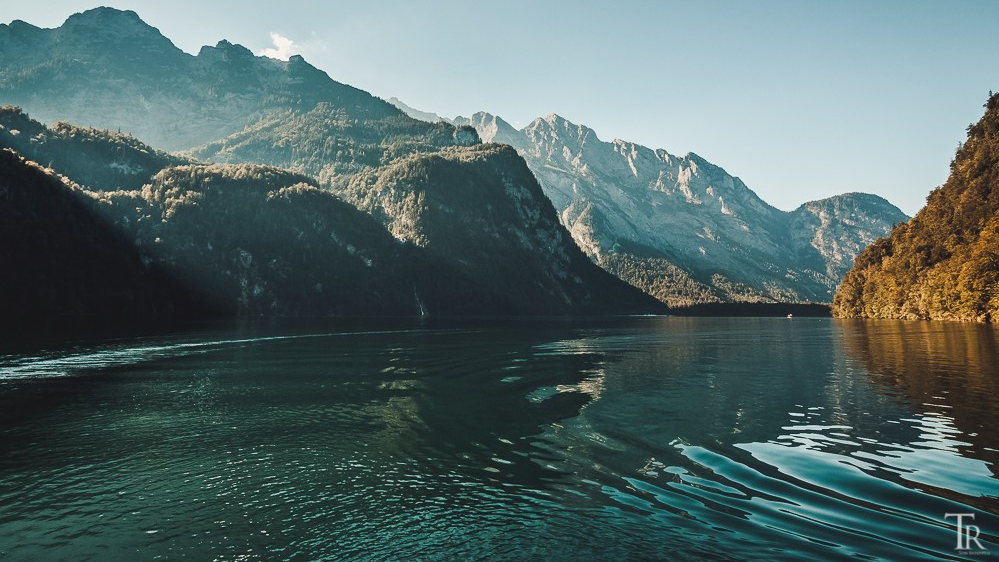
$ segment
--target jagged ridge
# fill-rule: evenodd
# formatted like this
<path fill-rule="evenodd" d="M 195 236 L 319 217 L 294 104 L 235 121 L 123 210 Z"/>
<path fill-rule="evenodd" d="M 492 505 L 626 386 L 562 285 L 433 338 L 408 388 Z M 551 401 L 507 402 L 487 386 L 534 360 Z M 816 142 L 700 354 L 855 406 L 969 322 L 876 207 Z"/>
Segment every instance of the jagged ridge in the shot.
<path fill-rule="evenodd" d="M 669 304 L 678 306 L 724 300 L 747 301 L 829 301 L 855 253 L 907 217 L 881 197 L 853 193 L 805 204 L 789 214 L 767 205 L 739 179 L 692 153 L 682 157 L 621 140 L 602 142 L 593 130 L 553 114 L 537 119 L 519 132 L 498 116 L 478 112 L 470 118 L 455 118 L 454 123 L 474 126 L 484 140 L 513 145 L 529 164 L 577 243 L 596 263 Z"/>

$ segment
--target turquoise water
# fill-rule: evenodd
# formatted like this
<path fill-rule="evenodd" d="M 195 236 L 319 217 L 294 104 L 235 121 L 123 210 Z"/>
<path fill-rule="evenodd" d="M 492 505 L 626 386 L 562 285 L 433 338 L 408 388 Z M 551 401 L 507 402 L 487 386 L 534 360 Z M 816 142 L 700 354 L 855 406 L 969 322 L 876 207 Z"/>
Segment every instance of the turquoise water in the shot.
<path fill-rule="evenodd" d="M 955 324 L 843 321 L 821 319 L 624 318 L 590 321 L 486 321 L 218 328 L 165 336 L 80 343 L 58 349 L 0 356 L 0 560 L 71 560 L 994 560 L 999 558 L 999 333 L 988 327 Z M 957 513 L 979 532 L 957 534 Z"/>

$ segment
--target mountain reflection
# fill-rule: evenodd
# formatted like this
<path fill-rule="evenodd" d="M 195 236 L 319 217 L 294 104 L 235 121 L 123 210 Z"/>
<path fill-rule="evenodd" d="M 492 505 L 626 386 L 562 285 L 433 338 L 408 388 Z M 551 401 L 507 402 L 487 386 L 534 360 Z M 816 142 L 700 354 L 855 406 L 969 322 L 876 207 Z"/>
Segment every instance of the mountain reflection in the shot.
<path fill-rule="evenodd" d="M 850 320 L 841 322 L 843 344 L 852 359 L 862 362 L 876 388 L 888 395 L 896 396 L 908 402 L 917 413 L 948 420 L 961 432 L 959 449 L 962 455 L 986 461 L 993 475 L 999 476 L 999 419 L 995 414 L 999 407 L 999 330 L 983 325 L 934 322 L 876 321 Z"/>

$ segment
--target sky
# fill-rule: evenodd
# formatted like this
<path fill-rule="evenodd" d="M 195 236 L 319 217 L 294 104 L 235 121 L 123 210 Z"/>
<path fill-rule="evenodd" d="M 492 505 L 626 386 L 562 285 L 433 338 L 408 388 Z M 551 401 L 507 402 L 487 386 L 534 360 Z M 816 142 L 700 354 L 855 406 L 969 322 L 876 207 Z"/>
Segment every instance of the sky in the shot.
<path fill-rule="evenodd" d="M 987 0 L 701 0 L 574 0 L 364 0 L 215 2 L 207 0 L 47 0 L 35 2 L 0 0 L 0 23 L 20 19 L 41 27 L 58 27 L 70 14 L 101 5 L 132 10 L 190 54 L 223 38 L 270 57 L 298 54 L 333 78 L 386 99 L 395 96 L 412 107 L 450 117 L 488 110 L 519 128 L 550 112 L 593 129 L 601 140 L 623 139 L 679 155 L 694 152 L 738 177 L 771 205 L 788 211 L 807 201 L 853 191 L 879 194 L 911 215 L 924 205 L 927 194 L 945 181 L 956 147 L 965 139 L 967 126 L 980 118 L 989 91 L 999 91 L 999 1 Z"/>

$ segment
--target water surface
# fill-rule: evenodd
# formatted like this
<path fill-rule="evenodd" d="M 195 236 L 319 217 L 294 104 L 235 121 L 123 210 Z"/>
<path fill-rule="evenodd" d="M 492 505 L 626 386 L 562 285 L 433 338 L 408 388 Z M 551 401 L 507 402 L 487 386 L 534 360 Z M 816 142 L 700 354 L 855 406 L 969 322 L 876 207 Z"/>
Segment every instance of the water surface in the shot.
<path fill-rule="evenodd" d="M 247 327 L 78 344 L 74 347 L 0 356 L 0 556 L 7 560 L 703 560 L 915 560 L 999 558 L 999 420 L 999 334 L 989 327 L 954 324 L 841 321 L 824 319 L 633 318 L 592 321 L 496 321 Z M 972 513 L 984 552 L 957 550 L 956 520 L 947 513 Z"/>

